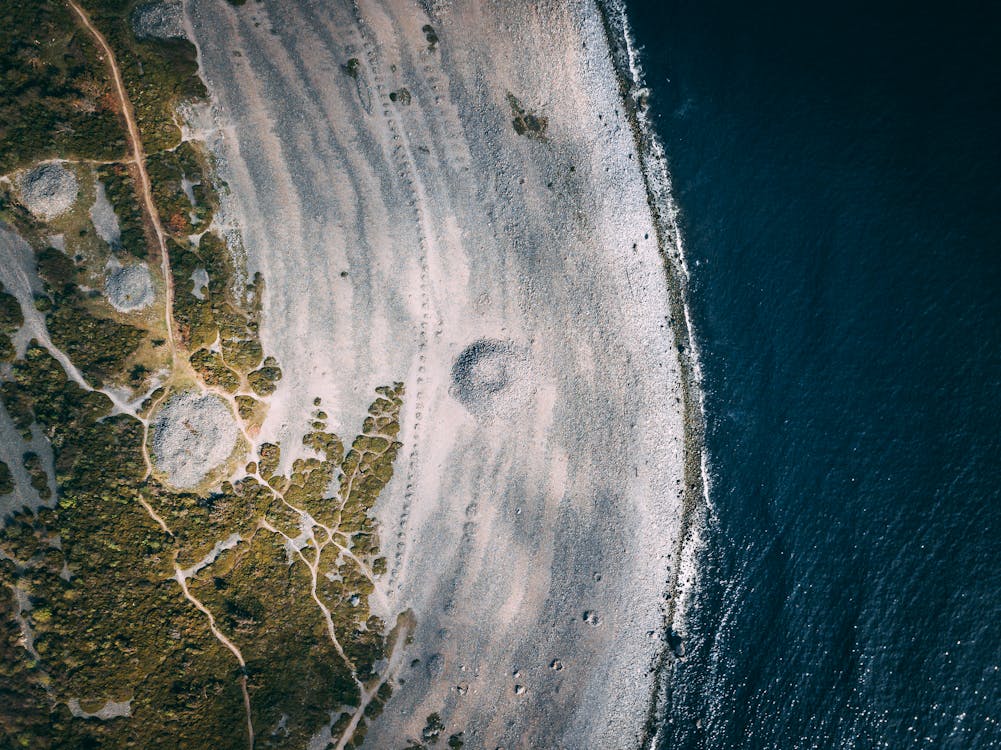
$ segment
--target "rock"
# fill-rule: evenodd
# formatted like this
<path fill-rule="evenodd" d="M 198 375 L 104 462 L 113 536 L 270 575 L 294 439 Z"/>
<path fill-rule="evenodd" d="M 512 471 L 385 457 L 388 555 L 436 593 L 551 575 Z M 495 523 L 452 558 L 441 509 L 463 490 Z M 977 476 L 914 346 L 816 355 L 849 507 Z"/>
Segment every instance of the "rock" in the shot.
<path fill-rule="evenodd" d="M 134 264 L 115 268 L 109 273 L 105 285 L 105 292 L 110 303 L 115 309 L 121 312 L 129 312 L 139 310 L 149 306 L 153 302 L 155 294 L 151 276 L 148 267 L 144 264 Z"/>
<path fill-rule="evenodd" d="M 30 212 L 36 216 L 45 220 L 50 220 L 67 212 L 73 207 L 78 195 L 78 183 L 75 175 L 59 162 L 49 162 L 38 166 L 22 175 L 18 181 L 22 200 Z"/>
<path fill-rule="evenodd" d="M 474 415 L 483 416 L 497 414 L 505 405 L 512 407 L 525 401 L 529 384 L 524 376 L 526 354 L 512 343 L 490 339 L 479 339 L 464 349 L 454 361 L 451 372 L 452 384 L 450 393 Z"/>
<path fill-rule="evenodd" d="M 186 37 L 183 8 L 180 0 L 157 0 L 138 5 L 133 12 L 131 17 L 133 29 L 137 38 L 156 38 L 165 39 Z"/>
<path fill-rule="evenodd" d="M 213 394 L 190 391 L 172 396 L 153 420 L 152 454 L 157 468 L 165 473 L 168 482 L 178 489 L 189 489 L 196 486 L 230 457 L 236 445 L 239 427 L 227 403 Z"/>

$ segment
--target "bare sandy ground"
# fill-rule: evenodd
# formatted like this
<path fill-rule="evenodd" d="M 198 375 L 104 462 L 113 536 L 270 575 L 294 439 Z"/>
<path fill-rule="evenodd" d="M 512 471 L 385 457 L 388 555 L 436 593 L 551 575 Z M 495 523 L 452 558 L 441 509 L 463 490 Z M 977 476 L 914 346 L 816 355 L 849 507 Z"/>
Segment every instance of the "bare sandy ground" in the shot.
<path fill-rule="evenodd" d="M 215 105 L 192 126 L 214 149 L 231 192 L 222 213 L 240 228 L 250 267 L 266 275 L 263 340 L 285 371 L 260 438 L 295 444 L 318 394 L 336 429 L 348 439 L 356 433 L 375 386 L 402 379 L 408 387 L 397 473 L 378 507 L 390 570 L 381 583 L 391 613 L 411 608 L 419 625 L 386 710 L 370 731 L 366 747 L 395 749 L 418 737 L 430 712 L 440 712 L 448 734 L 461 731 L 469 748 L 632 748 L 639 744 L 648 706 L 679 525 L 683 430 L 678 359 L 670 326 L 665 276 L 634 146 L 596 8 L 588 2 L 262 1 L 235 8 L 222 0 L 187 0 L 187 19 Z M 509 95 L 547 122 L 544 140 L 516 134 Z M 431 45 L 423 25 L 432 25 L 439 42 Z M 356 57 L 357 78 L 342 68 Z"/>

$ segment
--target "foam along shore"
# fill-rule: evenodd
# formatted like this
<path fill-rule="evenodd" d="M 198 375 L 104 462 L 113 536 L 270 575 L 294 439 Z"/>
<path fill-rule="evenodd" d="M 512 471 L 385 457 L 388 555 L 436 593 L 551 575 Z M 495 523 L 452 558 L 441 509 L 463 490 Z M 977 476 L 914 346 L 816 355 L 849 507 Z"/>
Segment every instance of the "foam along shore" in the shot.
<path fill-rule="evenodd" d="M 285 370 L 260 438 L 292 445 L 315 396 L 321 396 L 333 429 L 345 432 L 362 418 L 372 386 L 399 379 L 407 384 L 398 472 L 377 506 L 390 571 L 378 581 L 387 619 L 409 607 L 418 622 L 392 698 L 368 732 L 368 745 L 385 748 L 422 735 L 431 714 L 439 713 L 445 736 L 460 733 L 471 747 L 635 747 L 643 740 L 667 610 L 664 594 L 675 573 L 684 478 L 682 379 L 665 271 L 639 158 L 599 11 L 590 3 L 438 3 L 430 16 L 409 2 L 262 2 L 236 8 L 216 0 L 190 0 L 187 18 L 214 105 L 190 123 L 213 146 L 222 178 L 231 186 L 224 213 L 240 228 L 250 267 L 266 276 L 262 336 Z"/>

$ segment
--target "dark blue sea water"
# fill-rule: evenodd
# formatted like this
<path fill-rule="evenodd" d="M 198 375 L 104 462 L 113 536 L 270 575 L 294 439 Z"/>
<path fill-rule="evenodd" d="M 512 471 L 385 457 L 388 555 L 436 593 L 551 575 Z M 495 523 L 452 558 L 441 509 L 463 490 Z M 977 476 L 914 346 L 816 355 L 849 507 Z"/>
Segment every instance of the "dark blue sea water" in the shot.
<path fill-rule="evenodd" d="M 673 674 L 663 748 L 1001 748 L 1001 81 L 1001 19 L 994 3 L 878 4 L 629 0 L 630 18 L 641 46 L 661 136 L 667 149 L 692 275 L 691 304 L 704 367 L 713 511 L 700 559 L 702 579 L 688 614 L 688 657 Z"/>

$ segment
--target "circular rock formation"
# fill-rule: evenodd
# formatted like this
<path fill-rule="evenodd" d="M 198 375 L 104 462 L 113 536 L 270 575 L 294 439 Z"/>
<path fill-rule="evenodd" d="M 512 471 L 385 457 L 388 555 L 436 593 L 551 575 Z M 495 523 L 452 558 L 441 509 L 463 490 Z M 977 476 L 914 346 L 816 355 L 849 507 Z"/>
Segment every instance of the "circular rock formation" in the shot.
<path fill-rule="evenodd" d="M 524 390 L 523 376 L 524 354 L 512 343 L 489 339 L 480 339 L 463 350 L 453 364 L 451 373 L 452 381 L 451 394 L 472 413 L 478 415 L 494 414 L 501 404 L 511 402 L 512 398 Z"/>
<path fill-rule="evenodd" d="M 148 306 L 154 301 L 154 289 L 150 273 L 146 264 L 136 264 L 117 268 L 108 275 L 105 285 L 105 292 L 111 305 L 120 312 L 128 312 L 138 310 Z"/>
<path fill-rule="evenodd" d="M 136 7 L 132 15 L 132 23 L 134 32 L 137 38 L 156 38 L 165 39 L 186 37 L 183 21 L 183 9 L 180 2 L 173 0 L 164 0 L 145 3 Z"/>
<path fill-rule="evenodd" d="M 32 214 L 45 220 L 52 219 L 70 210 L 78 197 L 78 183 L 75 175 L 58 162 L 50 162 L 39 166 L 23 174 L 18 181 L 22 201 Z"/>
<path fill-rule="evenodd" d="M 228 405 L 215 395 L 195 392 L 186 392 L 171 397 L 155 418 L 152 425 L 153 434 L 152 447 L 153 457 L 157 468 L 165 473 L 169 483 L 178 489 L 189 489 L 196 486 L 230 457 L 236 444 L 238 433 L 238 426 Z"/>

